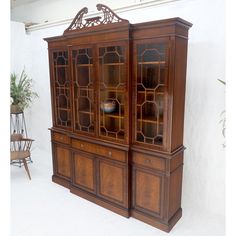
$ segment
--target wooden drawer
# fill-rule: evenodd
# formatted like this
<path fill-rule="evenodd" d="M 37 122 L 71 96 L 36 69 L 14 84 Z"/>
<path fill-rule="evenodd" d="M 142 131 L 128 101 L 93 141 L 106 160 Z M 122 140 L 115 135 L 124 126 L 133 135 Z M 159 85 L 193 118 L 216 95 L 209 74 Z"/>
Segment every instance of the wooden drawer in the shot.
<path fill-rule="evenodd" d="M 52 140 L 55 141 L 66 144 L 69 144 L 70 143 L 70 139 L 67 135 L 54 132 L 52 134 Z"/>
<path fill-rule="evenodd" d="M 159 170 L 164 171 L 165 171 L 165 159 L 152 156 L 141 153 L 135 152 L 133 152 L 132 159 L 133 163 L 148 167 Z"/>
<path fill-rule="evenodd" d="M 95 154 L 107 157 L 110 159 L 123 162 L 126 162 L 126 152 L 124 151 L 113 148 L 107 147 L 104 146 L 91 143 L 74 139 L 72 139 L 72 147 L 81 150 Z"/>

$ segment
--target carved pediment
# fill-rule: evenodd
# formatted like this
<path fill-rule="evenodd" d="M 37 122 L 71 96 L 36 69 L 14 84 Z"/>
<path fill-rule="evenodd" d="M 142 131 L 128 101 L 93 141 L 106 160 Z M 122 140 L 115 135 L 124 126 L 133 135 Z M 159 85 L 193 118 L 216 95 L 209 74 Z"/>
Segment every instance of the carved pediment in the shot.
<path fill-rule="evenodd" d="M 99 25 L 114 23 L 119 22 L 127 22 L 127 20 L 121 18 L 116 14 L 108 7 L 102 4 L 97 4 L 96 6 L 98 11 L 102 11 L 103 13 L 103 17 L 100 16 L 88 18 L 84 19 L 84 15 L 88 13 L 88 8 L 86 7 L 82 8 L 77 14 L 70 25 L 64 32 L 64 34 L 70 32 L 74 30 L 82 29 L 84 28 L 91 27 Z"/>

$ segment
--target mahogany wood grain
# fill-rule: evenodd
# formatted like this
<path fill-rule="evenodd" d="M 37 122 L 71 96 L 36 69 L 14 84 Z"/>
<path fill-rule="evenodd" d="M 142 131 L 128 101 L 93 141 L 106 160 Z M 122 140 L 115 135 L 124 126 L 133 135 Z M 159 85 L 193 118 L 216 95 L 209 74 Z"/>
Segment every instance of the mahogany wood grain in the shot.
<path fill-rule="evenodd" d="M 126 181 L 127 176 L 125 167 L 115 164 L 111 162 L 106 162 L 99 160 L 98 166 L 98 174 L 99 172 L 98 181 L 98 194 L 102 197 L 106 199 L 110 200 L 122 205 L 127 206 L 127 190 L 128 192 Z"/>
<path fill-rule="evenodd" d="M 96 193 L 96 187 L 95 183 L 96 179 L 95 172 L 95 162 L 94 158 L 90 155 L 79 152 L 75 152 L 73 155 L 73 161 L 72 165 L 74 169 L 73 184 L 78 186 L 79 187 L 83 188 L 88 191 Z"/>
<path fill-rule="evenodd" d="M 182 186 L 182 176 L 183 168 L 181 165 L 180 167 L 173 172 L 172 172 L 170 176 L 170 180 L 169 199 L 169 212 L 168 217 L 170 218 L 176 213 L 179 208 L 181 208 L 181 204 Z"/>
<path fill-rule="evenodd" d="M 132 162 L 136 164 L 144 166 L 155 169 L 163 171 L 165 171 L 165 164 L 166 160 L 162 158 L 154 157 L 156 156 L 151 156 L 146 154 L 135 152 L 133 152 L 132 157 Z"/>
<path fill-rule="evenodd" d="M 72 139 L 72 147 L 80 150 L 89 152 L 95 154 L 99 155 L 104 156 L 110 159 L 123 162 L 126 162 L 126 158 L 127 156 L 126 152 L 118 149 L 107 147 L 106 147 L 99 145 L 75 139 Z"/>
<path fill-rule="evenodd" d="M 70 151 L 68 148 L 56 145 L 55 148 L 54 158 L 55 158 L 57 168 L 56 170 L 57 174 L 62 176 L 68 179 L 72 178 L 71 177 L 71 156 Z"/>
<path fill-rule="evenodd" d="M 151 215 L 160 217 L 162 208 L 162 193 L 163 177 L 150 172 L 144 170 L 140 168 L 134 168 L 133 171 L 133 208 L 141 211 Z"/>
<path fill-rule="evenodd" d="M 70 143 L 70 139 L 67 135 L 59 133 L 53 132 L 52 135 L 52 140 L 58 142 L 66 144 L 69 144 Z"/>
<path fill-rule="evenodd" d="M 126 217 L 132 216 L 162 230 L 169 232 L 182 215 L 181 202 L 183 166 L 183 135 L 187 58 L 188 30 L 192 24 L 178 17 L 170 19 L 134 24 L 120 18 L 104 5 L 107 10 L 103 12 L 105 21 L 97 18 L 81 21 L 83 15 L 87 12 L 86 8 L 82 9 L 62 36 L 53 37 L 45 39 L 48 43 L 49 57 L 51 97 L 53 125 L 51 129 L 53 166 L 52 181 L 68 188 L 73 193 L 119 214 Z M 101 79 L 103 75 L 101 71 L 105 56 L 101 58 L 99 50 L 106 47 L 106 57 L 115 48 L 118 56 L 124 61 L 123 77 L 119 81 L 119 86 L 114 88 L 109 88 Z M 101 114 L 101 84 L 103 84 L 106 96 L 116 100 L 122 113 L 112 114 L 107 113 L 105 117 L 114 116 L 104 121 Z M 165 56 L 161 59 L 142 61 L 144 66 L 152 68 L 144 76 L 141 83 L 138 69 L 140 65 L 140 53 L 138 48 L 141 44 L 144 49 L 145 53 L 153 49 L 160 56 Z M 143 112 L 136 104 L 144 98 L 146 103 L 151 103 L 154 110 L 160 112 L 163 106 L 162 116 L 148 120 L 148 115 L 153 116 L 152 111 L 145 117 L 138 117 L 137 109 L 140 109 L 139 114 Z M 151 79 L 149 77 L 155 66 L 164 71 L 161 77 L 157 79 L 158 86 L 150 87 L 143 85 Z M 102 122 L 104 127 L 109 129 L 113 126 L 113 137 L 104 136 L 100 127 Z M 83 77 L 86 73 L 78 73 L 78 66 L 86 67 L 89 74 L 89 80 Z M 115 67 L 107 73 L 106 78 L 114 77 L 113 69 L 118 67 L 120 62 L 113 61 Z M 82 127 L 80 118 L 85 116 L 82 123 L 86 127 L 93 127 L 91 132 L 85 132 L 86 128 Z M 151 124 L 147 133 L 140 121 Z M 90 48 L 92 52 L 90 57 L 83 49 Z M 160 103 L 155 100 L 161 93 L 162 99 Z M 136 138 L 138 125 L 141 139 Z M 79 108 L 82 103 L 84 116 L 82 116 Z M 118 47 L 124 49 L 123 54 L 118 53 Z M 149 95 L 158 88 L 151 100 Z M 119 132 L 123 135 L 124 139 L 118 139 Z M 60 61 L 65 59 L 69 61 L 61 65 Z M 154 141 L 159 134 L 161 141 Z M 157 132 L 156 136 L 152 134 L 153 129 Z M 143 86 L 142 90 L 137 90 L 138 86 Z M 78 98 L 82 96 L 83 104 Z M 85 57 L 91 60 L 86 63 Z M 118 130 L 114 129 L 119 123 Z M 123 89 L 119 93 L 120 85 Z M 111 83 L 118 85 L 117 81 Z M 86 103 L 91 104 L 86 108 Z M 89 67 L 93 68 L 91 73 Z M 110 125 L 106 126 L 109 120 Z M 119 22 L 114 22 L 115 18 Z"/>

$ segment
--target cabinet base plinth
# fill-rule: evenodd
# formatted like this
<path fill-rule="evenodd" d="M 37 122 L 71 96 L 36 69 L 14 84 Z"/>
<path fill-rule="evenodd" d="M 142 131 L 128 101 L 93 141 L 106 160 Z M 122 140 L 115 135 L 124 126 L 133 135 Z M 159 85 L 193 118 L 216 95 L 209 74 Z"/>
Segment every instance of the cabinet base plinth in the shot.
<path fill-rule="evenodd" d="M 127 218 L 129 218 L 130 217 L 129 210 L 115 205 L 100 198 L 91 194 L 84 192 L 84 191 L 72 186 L 70 186 L 70 192 L 79 196 L 90 201 L 99 205 L 118 214 Z"/>
<path fill-rule="evenodd" d="M 181 217 L 182 215 L 182 209 L 181 207 L 169 221 L 168 223 L 163 223 L 165 222 L 158 221 L 158 219 L 150 216 L 145 215 L 141 213 L 140 212 L 133 209 L 131 212 L 131 216 L 148 224 L 153 226 L 154 227 L 164 231 L 168 233 L 170 232 L 170 231 Z"/>
<path fill-rule="evenodd" d="M 59 177 L 55 175 L 54 176 L 53 174 L 52 179 L 53 182 L 58 184 L 69 189 L 70 189 L 70 185 L 71 185 L 70 181 L 67 180 L 63 178 Z"/>

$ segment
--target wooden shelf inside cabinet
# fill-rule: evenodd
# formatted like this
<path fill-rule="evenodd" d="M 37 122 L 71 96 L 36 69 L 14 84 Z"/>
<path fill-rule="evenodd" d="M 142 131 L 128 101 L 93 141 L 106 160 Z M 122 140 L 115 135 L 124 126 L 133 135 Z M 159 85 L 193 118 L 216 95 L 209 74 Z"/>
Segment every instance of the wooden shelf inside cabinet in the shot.
<path fill-rule="evenodd" d="M 152 117 L 154 116 L 143 116 L 142 119 L 138 119 L 139 122 L 143 122 L 157 124 L 163 124 L 163 118 L 161 117 L 160 119 L 156 119 Z"/>
<path fill-rule="evenodd" d="M 66 85 L 62 85 L 60 86 L 55 86 L 56 89 L 61 89 L 70 90 L 70 87 Z"/>
<path fill-rule="evenodd" d="M 93 67 L 93 64 L 78 64 L 75 66 L 80 67 Z"/>
<path fill-rule="evenodd" d="M 114 87 L 106 87 L 108 88 L 101 87 L 100 89 L 101 91 L 114 92 L 122 93 L 126 90 L 124 89 L 126 88 L 118 89 Z"/>
<path fill-rule="evenodd" d="M 57 107 L 58 110 L 67 111 L 71 111 L 71 109 L 69 108 Z"/>
<path fill-rule="evenodd" d="M 68 65 L 54 65 L 55 68 L 68 68 Z"/>
<path fill-rule="evenodd" d="M 125 65 L 125 63 L 103 63 L 100 65 L 105 66 L 117 66 L 115 65 L 119 66 L 117 65 L 121 66 L 119 65 Z"/>
<path fill-rule="evenodd" d="M 88 110 L 79 110 L 78 113 L 89 114 L 93 115 L 95 113 Z"/>
<path fill-rule="evenodd" d="M 148 94 L 150 94 L 163 95 L 166 93 L 162 92 L 155 92 L 154 90 L 152 91 L 137 91 L 137 93 L 142 94 L 146 94 L 144 93 Z"/>
<path fill-rule="evenodd" d="M 164 61 L 148 61 L 144 62 L 138 62 L 139 65 L 164 65 L 167 63 Z"/>
<path fill-rule="evenodd" d="M 124 119 L 124 115 L 120 116 L 118 113 L 104 113 L 105 116 L 108 117 L 116 118 L 120 119 Z M 101 116 L 103 116 L 103 113 L 102 114 Z"/>
<path fill-rule="evenodd" d="M 94 88 L 90 87 L 92 88 L 90 88 L 86 86 L 75 86 L 77 90 L 78 89 L 80 91 L 86 91 L 84 92 L 91 91 L 89 92 L 94 91 Z"/>

